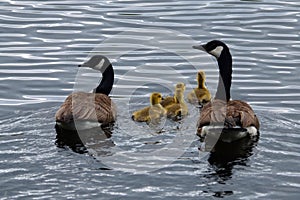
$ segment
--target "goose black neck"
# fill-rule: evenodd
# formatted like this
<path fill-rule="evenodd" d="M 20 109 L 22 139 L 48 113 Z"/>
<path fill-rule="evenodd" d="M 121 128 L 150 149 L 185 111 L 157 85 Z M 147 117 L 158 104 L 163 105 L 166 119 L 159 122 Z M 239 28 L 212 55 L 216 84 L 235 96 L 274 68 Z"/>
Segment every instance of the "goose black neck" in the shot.
<path fill-rule="evenodd" d="M 102 79 L 100 83 L 96 89 L 95 91 L 96 93 L 100 93 L 108 95 L 111 91 L 113 86 L 114 80 L 114 72 L 113 68 L 111 64 L 108 65 L 108 66 L 102 74 Z"/>
<path fill-rule="evenodd" d="M 224 50 L 218 59 L 219 73 L 219 79 L 218 86 L 215 98 L 218 99 L 226 101 L 229 101 L 231 97 L 230 96 L 230 92 L 232 77 L 232 57 L 229 51 L 230 50 Z"/>

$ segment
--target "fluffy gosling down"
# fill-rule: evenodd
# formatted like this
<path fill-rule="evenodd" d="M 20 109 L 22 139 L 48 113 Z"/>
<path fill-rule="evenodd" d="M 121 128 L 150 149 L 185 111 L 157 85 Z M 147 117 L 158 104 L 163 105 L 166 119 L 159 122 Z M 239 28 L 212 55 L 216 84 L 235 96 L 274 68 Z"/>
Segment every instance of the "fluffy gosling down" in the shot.
<path fill-rule="evenodd" d="M 172 96 L 170 96 L 164 97 L 165 98 L 161 101 L 161 105 L 166 108 L 167 107 L 173 104 L 176 104 L 177 103 L 176 96 L 176 95 Z M 182 92 L 186 91 L 185 90 L 185 84 L 181 82 L 180 82 L 176 84 L 175 89 L 175 94 L 176 92 L 177 89 L 182 89 Z"/>
<path fill-rule="evenodd" d="M 150 106 L 144 108 L 140 110 L 136 111 L 132 114 L 132 118 L 134 121 L 151 123 L 159 121 L 162 118 L 166 116 L 167 112 L 166 110 L 160 103 L 162 100 L 162 96 L 160 93 L 156 92 L 155 92 L 150 95 Z"/>
<path fill-rule="evenodd" d="M 174 95 L 175 102 L 165 107 L 167 111 L 167 117 L 168 117 L 174 120 L 180 119 L 188 114 L 188 107 L 184 99 L 184 90 L 181 88 L 176 88 L 175 93 L 175 97 Z"/>
<path fill-rule="evenodd" d="M 204 71 L 200 70 L 197 74 L 197 83 L 198 83 L 197 87 L 192 90 L 187 96 L 188 102 L 194 104 L 204 104 L 210 101 L 211 99 L 211 95 L 205 84 L 206 77 Z"/>

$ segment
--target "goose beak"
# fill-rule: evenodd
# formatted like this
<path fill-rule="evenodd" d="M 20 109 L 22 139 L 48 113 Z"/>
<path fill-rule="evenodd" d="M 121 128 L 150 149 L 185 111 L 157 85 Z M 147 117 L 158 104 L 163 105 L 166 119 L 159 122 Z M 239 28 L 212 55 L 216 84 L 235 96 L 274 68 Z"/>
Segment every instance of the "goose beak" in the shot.
<path fill-rule="evenodd" d="M 196 49 L 206 52 L 205 47 L 204 49 L 204 45 L 193 45 L 195 46 L 191 46 L 195 49 Z"/>
<path fill-rule="evenodd" d="M 83 63 L 83 64 L 78 65 L 78 67 L 87 67 L 89 66 L 85 64 L 87 63 Z"/>

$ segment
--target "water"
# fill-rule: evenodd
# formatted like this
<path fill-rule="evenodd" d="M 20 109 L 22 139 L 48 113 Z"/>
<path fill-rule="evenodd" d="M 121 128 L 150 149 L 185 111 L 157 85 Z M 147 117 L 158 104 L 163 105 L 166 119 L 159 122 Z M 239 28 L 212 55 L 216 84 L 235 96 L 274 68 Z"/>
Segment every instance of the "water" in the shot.
<path fill-rule="evenodd" d="M 299 80 L 300 43 L 298 39 L 300 33 L 299 18 L 299 1 L 161 1 L 157 2 L 143 1 L 100 1 L 89 3 L 74 1 L 11 1 L 5 0 L 0 3 L 0 37 L 1 60 L 0 67 L 1 142 L 0 149 L 1 199 L 62 199 L 66 198 L 103 199 L 138 199 L 142 198 L 189 199 L 212 199 L 220 197 L 231 199 L 298 199 L 300 184 L 299 160 L 300 156 L 299 115 Z M 221 151 L 199 156 L 198 148 L 201 144 L 194 134 L 194 118 L 198 113 L 192 111 L 189 119 L 180 124 L 168 122 L 165 132 L 158 135 L 146 125 L 133 123 L 130 119 L 130 112 L 147 104 L 149 93 L 155 90 L 168 94 L 177 80 L 187 82 L 187 91 L 195 85 L 195 69 L 205 69 L 209 88 L 214 94 L 217 82 L 217 70 L 215 61 L 210 57 L 189 48 L 193 42 L 206 42 L 212 39 L 221 39 L 230 46 L 234 61 L 232 97 L 248 101 L 259 117 L 261 124 L 260 138 L 256 141 L 241 141 L 235 149 L 225 147 L 229 152 Z M 89 71 L 81 73 L 76 66 L 84 61 L 94 48 L 98 48 L 112 59 L 117 79 L 111 96 L 118 105 L 119 118 L 110 138 L 104 140 L 94 134 L 92 138 L 86 138 L 90 148 L 88 154 L 82 145 L 72 149 L 66 146 L 62 148 L 57 144 L 54 126 L 54 114 L 67 95 L 75 89 L 94 87 L 98 81 L 97 75 Z M 123 166 L 122 162 L 135 161 L 135 155 L 152 155 L 157 152 L 166 154 L 155 154 L 154 159 L 158 161 L 158 165 L 149 166 L 145 172 L 139 168 L 143 161 L 139 156 L 137 166 Z M 176 141 L 178 146 L 186 137 L 188 142 L 178 158 L 168 160 L 178 148 L 171 145 Z M 88 75 L 89 84 L 82 83 L 79 74 Z M 113 167 L 105 165 L 107 160 L 116 162 Z M 114 156 L 121 152 L 126 158 Z M 112 160 L 116 158 L 125 160 Z"/>

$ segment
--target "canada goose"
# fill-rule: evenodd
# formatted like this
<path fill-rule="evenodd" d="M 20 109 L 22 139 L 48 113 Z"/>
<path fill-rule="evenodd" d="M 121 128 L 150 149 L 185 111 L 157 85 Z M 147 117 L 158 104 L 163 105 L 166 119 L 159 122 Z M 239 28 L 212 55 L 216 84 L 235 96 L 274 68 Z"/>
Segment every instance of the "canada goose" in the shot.
<path fill-rule="evenodd" d="M 165 107 L 167 111 L 167 116 L 170 118 L 175 120 L 187 115 L 188 113 L 188 108 L 185 102 L 184 97 L 184 90 L 181 88 L 176 88 L 175 92 L 175 96 L 176 102 Z"/>
<path fill-rule="evenodd" d="M 211 99 L 211 95 L 205 84 L 206 77 L 204 71 L 200 70 L 197 74 L 197 80 L 198 86 L 191 91 L 187 96 L 188 102 L 194 104 L 203 104 L 209 102 Z"/>
<path fill-rule="evenodd" d="M 65 101 L 58 110 L 55 115 L 57 125 L 65 129 L 84 129 L 91 128 L 103 125 L 107 125 L 115 121 L 116 117 L 116 109 L 114 104 L 108 95 L 111 91 L 114 81 L 114 71 L 112 65 L 109 60 L 104 56 L 100 55 L 96 55 L 91 57 L 88 61 L 77 67 L 88 67 L 96 70 L 101 71 L 103 77 L 100 83 L 94 90 L 95 93 L 77 92 L 72 93 L 67 97 Z"/>
<path fill-rule="evenodd" d="M 161 101 L 161 105 L 166 108 L 168 106 L 172 104 L 176 104 L 177 102 L 175 95 L 174 96 L 170 96 L 164 97 L 165 98 Z M 186 91 L 185 90 L 185 84 L 181 82 L 177 83 L 175 87 L 175 92 L 176 90 L 177 89 L 182 89 L 182 92 Z"/>
<path fill-rule="evenodd" d="M 162 99 L 162 95 L 160 93 L 156 92 L 155 92 L 150 95 L 150 106 L 144 108 L 140 110 L 136 111 L 132 114 L 132 118 L 134 121 L 143 122 L 149 122 L 147 123 L 153 122 L 151 123 L 156 122 L 158 121 L 165 116 L 166 116 L 167 112 L 166 110 L 160 103 Z"/>
<path fill-rule="evenodd" d="M 259 126 L 259 121 L 257 117 L 252 109 L 249 104 L 243 101 L 239 100 L 230 100 L 230 90 L 232 78 L 232 57 L 228 48 L 227 45 L 220 41 L 214 40 L 206 44 L 192 47 L 196 49 L 202 50 L 214 56 L 217 60 L 219 68 L 219 80 L 216 94 L 214 99 L 203 107 L 201 111 L 200 117 L 198 122 L 198 126 L 197 135 L 204 138 L 206 134 L 211 133 L 213 136 L 216 126 L 222 124 L 219 127 L 222 132 L 220 139 L 226 142 L 230 142 L 248 136 L 246 135 L 255 136 L 258 134 Z M 218 133 L 218 137 L 221 135 Z"/>

